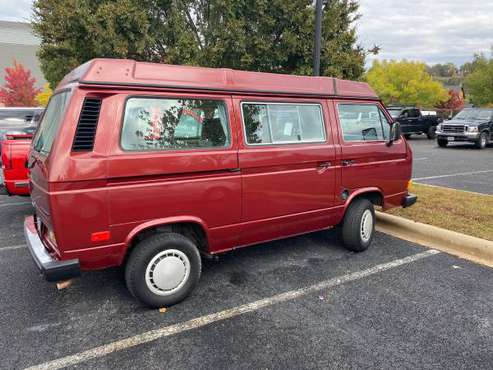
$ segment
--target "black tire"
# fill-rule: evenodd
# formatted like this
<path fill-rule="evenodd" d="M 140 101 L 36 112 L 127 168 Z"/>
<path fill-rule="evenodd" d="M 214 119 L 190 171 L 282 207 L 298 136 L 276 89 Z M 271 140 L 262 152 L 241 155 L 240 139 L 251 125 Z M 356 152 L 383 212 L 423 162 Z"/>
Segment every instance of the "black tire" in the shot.
<path fill-rule="evenodd" d="M 428 139 L 432 140 L 436 139 L 436 126 L 430 126 L 426 134 Z"/>
<path fill-rule="evenodd" d="M 405 134 L 403 135 L 406 140 L 409 140 L 411 138 L 411 134 Z"/>
<path fill-rule="evenodd" d="M 448 143 L 448 141 L 447 140 L 439 139 L 437 140 L 438 146 L 443 148 L 447 147 Z"/>
<path fill-rule="evenodd" d="M 127 287 L 133 296 L 149 307 L 157 308 L 170 306 L 179 303 L 191 293 L 199 281 L 201 273 L 201 258 L 198 249 L 192 241 L 183 235 L 175 233 L 161 233 L 149 237 L 143 240 L 134 246 L 127 261 L 125 269 L 125 278 Z M 188 259 L 189 272 L 186 278 L 184 277 L 176 287 L 177 289 L 174 293 L 171 288 L 169 293 L 161 289 L 162 295 L 158 294 L 150 288 L 154 282 L 146 282 L 147 269 L 151 261 L 159 255 L 159 254 L 170 253 L 168 257 L 161 257 L 162 259 L 171 258 L 183 262 L 183 267 L 184 271 L 188 270 L 185 265 Z M 157 284 L 152 288 L 158 290 L 160 289 Z M 159 265 L 159 261 L 154 264 L 154 268 Z M 172 252 L 172 250 L 180 252 Z"/>
<path fill-rule="evenodd" d="M 366 199 L 357 199 L 351 203 L 346 211 L 342 226 L 342 237 L 345 247 L 349 250 L 356 252 L 361 252 L 367 250 L 373 239 L 375 231 L 375 213 L 373 204 Z M 371 213 L 371 226 L 369 238 L 363 238 L 362 226 L 363 216 L 368 217 Z M 370 214 L 367 213 L 368 210 Z"/>
<path fill-rule="evenodd" d="M 489 136 L 487 132 L 482 132 L 479 137 L 475 144 L 476 148 L 480 149 L 484 149 L 488 144 L 489 139 L 488 135 Z"/>

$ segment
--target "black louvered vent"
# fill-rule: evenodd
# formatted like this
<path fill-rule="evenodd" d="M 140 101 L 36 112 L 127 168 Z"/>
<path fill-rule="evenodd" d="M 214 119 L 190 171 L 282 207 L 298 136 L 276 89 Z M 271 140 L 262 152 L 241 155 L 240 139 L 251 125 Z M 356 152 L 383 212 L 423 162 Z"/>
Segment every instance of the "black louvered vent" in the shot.
<path fill-rule="evenodd" d="M 76 131 L 72 149 L 74 151 L 92 151 L 93 149 L 101 105 L 101 98 L 85 98 Z"/>

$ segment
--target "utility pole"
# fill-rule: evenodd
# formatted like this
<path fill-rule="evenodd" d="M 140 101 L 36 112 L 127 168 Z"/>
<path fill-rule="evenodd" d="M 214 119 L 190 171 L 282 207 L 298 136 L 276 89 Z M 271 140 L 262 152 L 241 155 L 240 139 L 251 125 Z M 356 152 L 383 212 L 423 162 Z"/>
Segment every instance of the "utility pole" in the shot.
<path fill-rule="evenodd" d="M 321 47 L 321 38 L 322 20 L 322 16 L 323 0 L 316 0 L 316 7 L 315 30 L 314 50 L 313 73 L 314 76 L 320 76 L 320 69 Z"/>

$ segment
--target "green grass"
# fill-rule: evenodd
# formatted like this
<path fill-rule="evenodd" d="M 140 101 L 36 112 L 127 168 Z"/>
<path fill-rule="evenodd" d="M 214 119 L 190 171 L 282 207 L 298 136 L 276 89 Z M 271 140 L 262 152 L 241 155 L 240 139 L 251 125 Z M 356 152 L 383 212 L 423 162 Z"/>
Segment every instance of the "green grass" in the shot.
<path fill-rule="evenodd" d="M 405 209 L 392 209 L 388 213 L 399 216 L 419 222 L 493 241 L 493 196 L 467 192 L 440 187 L 434 187 L 414 183 L 410 191 L 418 196 L 418 202 L 412 207 Z"/>

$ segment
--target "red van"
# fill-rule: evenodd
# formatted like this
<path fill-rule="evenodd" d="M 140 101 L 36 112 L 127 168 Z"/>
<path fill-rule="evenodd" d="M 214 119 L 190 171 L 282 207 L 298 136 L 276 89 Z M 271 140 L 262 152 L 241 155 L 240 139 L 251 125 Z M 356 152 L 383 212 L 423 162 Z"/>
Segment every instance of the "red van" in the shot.
<path fill-rule="evenodd" d="M 1 152 L 2 168 L 5 187 L 8 195 L 29 195 L 29 175 L 26 167 L 26 163 L 32 138 L 32 134 L 20 133 L 7 133 L 2 143 Z"/>
<path fill-rule="evenodd" d="M 48 281 L 62 281 L 78 276 L 81 270 L 92 270 L 124 265 L 126 282 L 130 292 L 148 306 L 157 307 L 172 305 L 184 299 L 196 285 L 201 273 L 201 259 L 237 248 L 341 225 L 344 243 L 351 250 L 360 252 L 369 247 L 374 234 L 375 222 L 374 205 L 385 209 L 412 205 L 417 198 L 407 192 L 412 168 L 412 152 L 381 102 L 367 84 L 324 77 L 306 77 L 146 63 L 124 60 L 95 59 L 79 67 L 66 76 L 51 99 L 33 141 L 29 161 L 34 216 L 25 220 L 25 236 L 34 260 Z"/>

